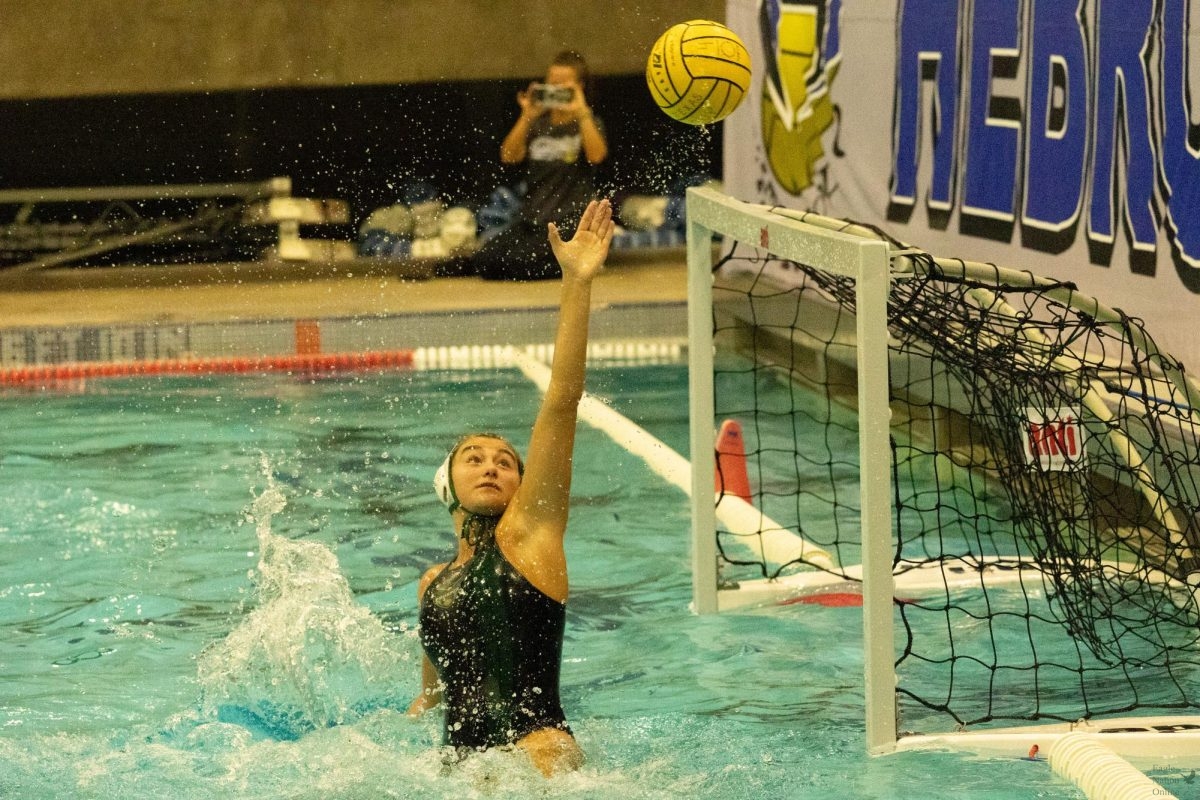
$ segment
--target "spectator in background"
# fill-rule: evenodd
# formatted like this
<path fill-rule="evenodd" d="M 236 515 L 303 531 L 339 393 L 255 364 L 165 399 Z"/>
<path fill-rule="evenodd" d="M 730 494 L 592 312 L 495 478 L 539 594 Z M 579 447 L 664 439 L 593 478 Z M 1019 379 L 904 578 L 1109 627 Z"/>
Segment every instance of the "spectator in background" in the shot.
<path fill-rule="evenodd" d="M 602 121 L 595 117 L 588 103 L 586 90 L 591 78 L 585 58 L 570 49 L 557 54 L 549 65 L 543 84 L 532 83 L 516 97 L 521 114 L 501 144 L 500 155 L 503 164 L 524 164 L 526 192 L 519 214 L 510 227 L 486 243 L 471 259 L 476 273 L 489 280 L 539 280 L 559 277 L 559 270 L 546 238 L 547 223 L 577 220 L 595 195 L 593 171 L 609 154 Z"/>

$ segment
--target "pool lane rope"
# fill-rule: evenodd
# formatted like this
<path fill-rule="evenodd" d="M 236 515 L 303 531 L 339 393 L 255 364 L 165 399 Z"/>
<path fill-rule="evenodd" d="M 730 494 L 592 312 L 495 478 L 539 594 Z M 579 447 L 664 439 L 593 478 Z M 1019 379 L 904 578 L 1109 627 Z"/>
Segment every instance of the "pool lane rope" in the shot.
<path fill-rule="evenodd" d="M 1093 735 L 1076 732 L 1063 735 L 1051 748 L 1049 756 L 1050 765 L 1057 774 L 1075 783 L 1084 793 L 1089 800 L 1174 800 L 1176 796 L 1121 757 L 1098 742 Z"/>
<path fill-rule="evenodd" d="M 0 386 L 33 388 L 61 386 L 89 380 L 139 377 L 271 373 L 310 375 L 385 369 L 410 369 L 419 370 L 512 368 L 516 348 L 510 345 L 448 345 L 372 351 L 321 352 L 317 333 L 298 327 L 296 341 L 297 351 L 270 355 L 232 356 L 192 356 L 164 359 L 135 359 L 120 361 L 77 361 L 0 367 Z M 682 352 L 682 340 L 665 338 L 658 340 L 612 340 L 593 343 L 588 348 L 588 358 L 620 364 L 678 363 Z M 553 349 L 550 345 L 538 344 L 524 348 L 546 359 Z"/>
<path fill-rule="evenodd" d="M 184 376 L 257 373 L 328 373 L 377 369 L 408 368 L 415 366 L 417 354 L 413 349 L 354 353 L 295 353 L 256 357 L 219 357 L 143 360 L 115 362 L 77 362 L 28 366 L 0 369 L 0 386 L 50 386 L 92 379 L 150 376 Z"/>
<path fill-rule="evenodd" d="M 595 397 L 585 393 L 578 406 L 579 417 L 588 424 L 602 431 L 630 453 L 641 458 L 654 473 L 691 496 L 691 465 L 689 461 L 644 429 Z M 833 562 L 828 552 L 780 525 L 742 498 L 732 494 L 724 494 L 716 508 L 717 519 L 732 533 L 741 536 L 759 536 L 762 558 L 776 564 L 786 564 L 799 560 L 827 569 L 833 568 Z M 515 350 L 512 362 L 544 393 L 549 386 L 550 368 L 531 353 Z"/>

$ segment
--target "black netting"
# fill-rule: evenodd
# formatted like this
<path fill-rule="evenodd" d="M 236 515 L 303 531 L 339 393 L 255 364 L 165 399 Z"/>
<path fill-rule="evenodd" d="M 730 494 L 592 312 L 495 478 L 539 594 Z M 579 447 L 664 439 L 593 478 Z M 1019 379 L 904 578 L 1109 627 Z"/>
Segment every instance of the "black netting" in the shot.
<path fill-rule="evenodd" d="M 1196 596 L 1200 574 L 1200 418 L 1178 362 L 1158 352 L 1140 321 L 1104 309 L 1069 286 L 1011 272 L 956 265 L 909 252 L 889 299 L 892 464 L 898 682 L 903 724 L 936 725 L 926 717 L 948 715 L 960 726 L 996 720 L 1070 719 L 1137 710 L 1200 708 L 1200 617 Z M 716 420 L 735 418 L 744 425 L 755 503 L 773 520 L 826 549 L 843 568 L 861 563 L 853 280 L 737 247 L 719 266 L 714 291 Z M 756 560 L 753 538 L 718 532 L 727 580 L 775 576 L 802 566 Z M 928 575 L 935 564 L 945 580 L 905 592 L 907 573 Z"/>

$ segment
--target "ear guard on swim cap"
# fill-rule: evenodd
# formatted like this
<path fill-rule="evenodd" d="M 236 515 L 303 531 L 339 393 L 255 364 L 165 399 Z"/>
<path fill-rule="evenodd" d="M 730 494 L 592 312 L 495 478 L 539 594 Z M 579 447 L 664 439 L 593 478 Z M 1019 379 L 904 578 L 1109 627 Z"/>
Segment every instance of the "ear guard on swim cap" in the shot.
<path fill-rule="evenodd" d="M 451 514 L 460 506 L 450 475 L 450 466 L 454 451 L 450 452 L 436 472 L 433 481 L 433 485 L 438 497 Z"/>

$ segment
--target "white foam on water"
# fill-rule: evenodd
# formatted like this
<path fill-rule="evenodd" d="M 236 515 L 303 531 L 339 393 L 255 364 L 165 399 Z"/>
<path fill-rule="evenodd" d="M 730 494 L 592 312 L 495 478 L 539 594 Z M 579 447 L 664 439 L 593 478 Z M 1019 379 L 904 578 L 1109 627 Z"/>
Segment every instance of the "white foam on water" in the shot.
<path fill-rule="evenodd" d="M 265 729 L 280 738 L 293 738 L 308 731 L 351 722 L 373 709 L 398 703 L 397 670 L 418 670 L 420 662 L 413 657 L 415 642 L 388 632 L 378 618 L 357 602 L 333 552 L 320 542 L 287 539 L 272 532 L 272 518 L 286 508 L 286 497 L 270 478 L 269 470 L 267 488 L 255 499 L 251 510 L 259 545 L 259 561 L 254 576 L 258 606 L 223 640 L 207 647 L 199 657 L 198 676 L 203 692 L 203 711 L 212 714 L 228 714 L 230 709 L 265 723 Z"/>

